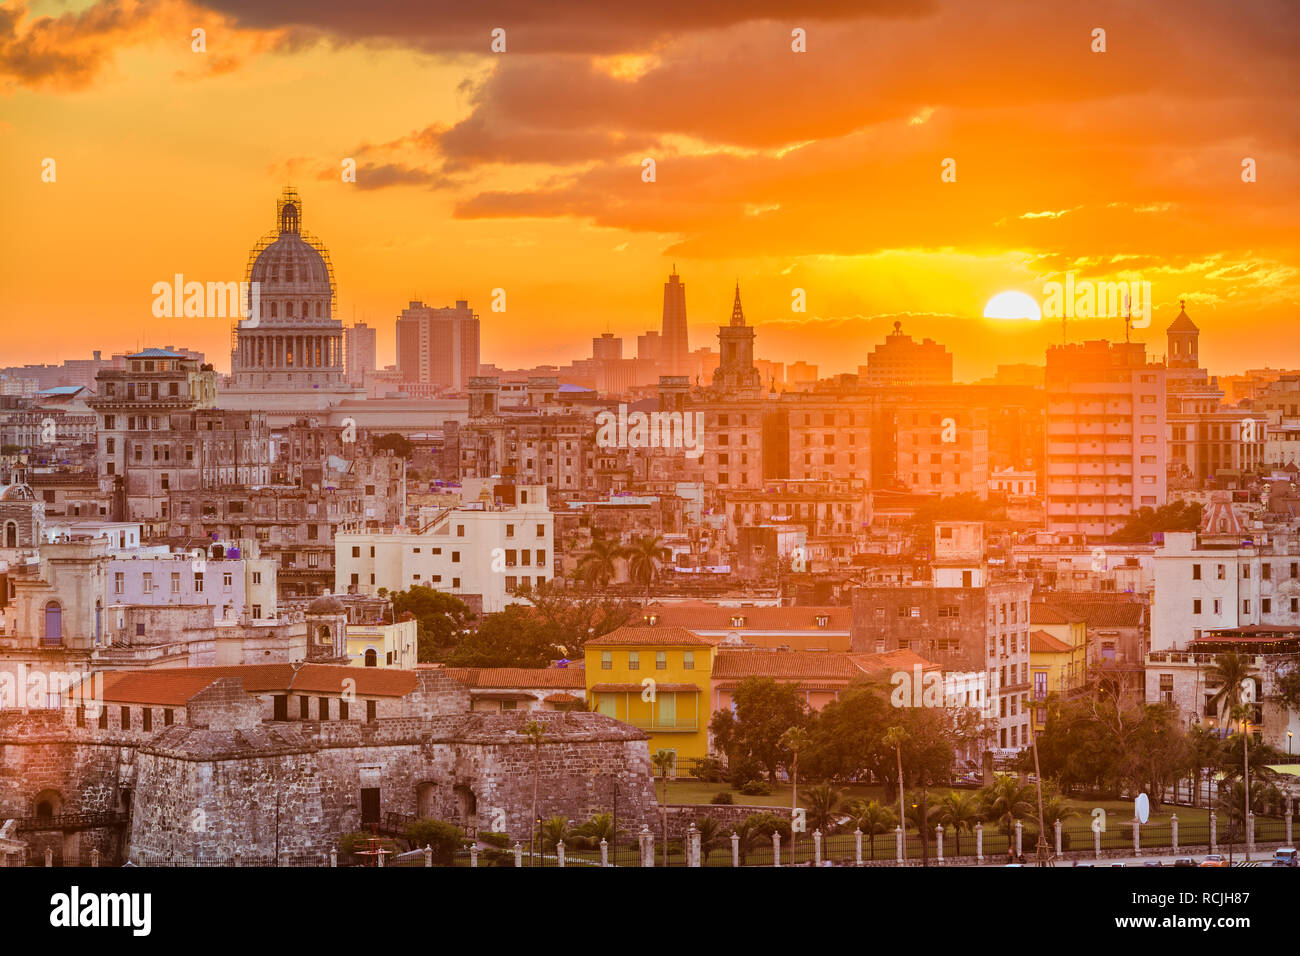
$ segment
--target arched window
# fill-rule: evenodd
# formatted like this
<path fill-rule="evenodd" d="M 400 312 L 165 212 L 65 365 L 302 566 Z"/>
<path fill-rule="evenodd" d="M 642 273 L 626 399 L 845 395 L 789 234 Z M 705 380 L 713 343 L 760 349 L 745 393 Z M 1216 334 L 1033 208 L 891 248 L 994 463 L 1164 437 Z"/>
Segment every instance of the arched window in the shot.
<path fill-rule="evenodd" d="M 364 666 L 369 667 L 377 667 L 377 654 L 374 648 L 370 648 L 365 651 L 364 660 Z"/>
<path fill-rule="evenodd" d="M 302 304 L 301 315 L 305 318 L 310 316 L 310 310 L 308 301 L 303 301 Z"/>
<path fill-rule="evenodd" d="M 16 522 L 8 521 L 5 527 L 5 547 L 10 548 L 16 548 L 18 545 L 18 528 Z"/>
<path fill-rule="evenodd" d="M 316 307 L 316 317 L 322 317 L 323 313 L 323 305 L 321 302 L 317 302 Z"/>
<path fill-rule="evenodd" d="M 270 305 L 270 317 L 277 317 L 277 303 L 273 301 Z"/>
<path fill-rule="evenodd" d="M 293 303 L 291 300 L 286 302 L 286 316 L 294 316 Z"/>
<path fill-rule="evenodd" d="M 44 616 L 43 643 L 52 646 L 62 645 L 62 607 L 57 601 L 50 601 L 45 605 Z"/>
<path fill-rule="evenodd" d="M 332 634 L 330 628 L 322 625 L 318 630 L 318 643 L 323 644 L 332 644 Z"/>

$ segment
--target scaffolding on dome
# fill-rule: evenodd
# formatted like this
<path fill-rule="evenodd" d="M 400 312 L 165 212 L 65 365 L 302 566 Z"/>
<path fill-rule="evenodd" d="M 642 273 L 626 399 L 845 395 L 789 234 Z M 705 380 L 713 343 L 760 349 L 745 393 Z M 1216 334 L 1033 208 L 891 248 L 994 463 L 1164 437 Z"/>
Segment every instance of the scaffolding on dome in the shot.
<path fill-rule="evenodd" d="M 275 211 L 276 228 L 262 236 L 250 251 L 244 275 L 244 282 L 249 290 L 250 301 L 244 303 L 245 311 L 251 311 L 251 292 L 252 270 L 261 254 L 283 234 L 279 226 L 286 205 L 292 205 L 296 211 L 296 232 L 305 243 L 319 254 L 325 266 L 331 291 L 329 318 L 337 320 L 338 290 L 336 278 L 329 253 L 324 243 L 312 234 L 301 229 L 302 217 L 302 203 L 295 187 L 286 185 L 276 202 Z M 234 357 L 237 350 L 240 318 L 236 317 L 232 324 L 230 345 L 232 358 L 232 375 L 234 370 Z"/>

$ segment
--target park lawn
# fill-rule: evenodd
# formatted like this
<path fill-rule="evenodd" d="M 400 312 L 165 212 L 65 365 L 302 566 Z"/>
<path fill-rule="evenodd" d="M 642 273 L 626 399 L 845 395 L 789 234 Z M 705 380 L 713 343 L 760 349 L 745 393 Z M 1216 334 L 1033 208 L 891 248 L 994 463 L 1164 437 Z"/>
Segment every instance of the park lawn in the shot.
<path fill-rule="evenodd" d="M 668 781 L 668 803 L 709 805 L 716 794 L 724 792 L 730 793 L 735 804 L 740 805 L 790 808 L 792 800 L 792 788 L 789 782 L 771 783 L 772 791 L 771 795 L 747 795 L 733 789 L 726 783 L 708 783 L 689 778 Z M 837 785 L 836 789 L 843 794 L 844 799 L 883 800 L 884 789 L 880 786 L 856 784 Z M 655 784 L 657 800 L 663 801 L 663 781 L 656 777 Z M 814 784 L 800 781 L 801 794 Z"/>

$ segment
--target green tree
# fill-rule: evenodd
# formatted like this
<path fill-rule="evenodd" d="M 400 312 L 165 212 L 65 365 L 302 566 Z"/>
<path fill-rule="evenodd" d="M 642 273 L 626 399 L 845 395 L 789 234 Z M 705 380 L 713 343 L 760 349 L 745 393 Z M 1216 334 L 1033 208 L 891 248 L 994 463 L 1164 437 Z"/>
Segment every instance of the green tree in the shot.
<path fill-rule="evenodd" d="M 1220 717 L 1229 714 L 1243 702 L 1243 684 L 1251 677 L 1251 669 L 1248 658 L 1235 652 L 1228 652 L 1219 655 L 1205 677 L 1207 685 L 1217 686 L 1208 703 L 1209 709 L 1213 709 Z"/>
<path fill-rule="evenodd" d="M 397 457 L 409 460 L 414 448 L 412 442 L 403 435 L 396 433 L 387 433 L 376 438 L 372 442 L 372 449 L 377 452 L 391 449 Z"/>
<path fill-rule="evenodd" d="M 706 865 L 711 852 L 724 846 L 727 841 L 727 837 L 723 833 L 717 820 L 707 816 L 696 820 L 696 827 L 699 833 L 700 859 L 700 866 Z"/>
<path fill-rule="evenodd" d="M 465 834 L 459 827 L 447 822 L 430 818 L 422 818 L 407 824 L 404 830 L 404 837 L 414 849 L 421 849 L 427 846 L 431 848 L 434 862 L 439 865 L 448 866 L 452 865 L 455 852 L 465 843 Z"/>
<path fill-rule="evenodd" d="M 734 832 L 739 836 L 738 850 L 740 865 L 745 865 L 748 851 L 756 848 L 764 840 L 770 841 L 773 833 L 781 832 L 783 841 L 788 843 L 791 833 L 791 826 L 789 822 L 769 812 L 751 814 L 737 825 Z"/>
<path fill-rule="evenodd" d="M 781 683 L 770 677 L 748 677 L 738 685 L 732 695 L 735 713 L 724 710 L 716 711 L 710 722 L 710 729 L 718 746 L 727 753 L 730 765 L 749 757 L 762 764 L 771 780 L 775 781 L 777 769 L 788 757 L 788 752 L 780 740 L 787 729 L 806 724 L 806 709 L 798 686 Z"/>
<path fill-rule="evenodd" d="M 975 796 L 966 791 L 954 790 L 946 794 L 940 801 L 937 808 L 936 821 L 952 834 L 955 842 L 954 855 L 961 856 L 961 831 L 972 832 L 975 825 L 983 820 L 982 804 Z"/>
<path fill-rule="evenodd" d="M 628 560 L 629 578 L 645 587 L 647 604 L 650 599 L 652 585 L 658 577 L 660 563 L 670 560 L 672 554 L 659 536 L 648 536 L 635 539 L 623 553 Z"/>
<path fill-rule="evenodd" d="M 1154 509 L 1146 505 L 1129 516 L 1124 525 L 1110 536 L 1109 541 L 1120 543 L 1149 543 L 1156 532 L 1177 531 L 1195 531 L 1201 527 L 1203 507 L 1200 503 L 1189 503 L 1180 499 Z"/>
<path fill-rule="evenodd" d="M 544 729 L 537 721 L 531 720 L 522 729 L 523 733 L 533 748 L 534 754 L 533 785 L 531 815 L 530 820 L 535 822 L 539 819 L 537 810 L 540 773 L 540 749 L 546 739 Z M 530 845 L 529 850 L 530 866 L 534 866 L 534 841 L 535 825 L 530 825 Z"/>
<path fill-rule="evenodd" d="M 668 834 L 668 773 L 675 767 L 676 755 L 672 751 L 660 749 L 651 758 L 652 766 L 660 773 L 663 787 L 661 806 L 663 841 L 663 865 L 667 868 L 669 847 Z"/>
<path fill-rule="evenodd" d="M 898 818 L 892 810 L 875 801 L 864 802 L 859 800 L 853 802 L 847 809 L 853 818 L 851 822 L 869 838 L 870 858 L 874 861 L 874 840 L 876 835 L 892 832 L 898 824 Z"/>
<path fill-rule="evenodd" d="M 626 550 L 616 542 L 600 536 L 594 536 L 588 550 L 579 562 L 578 575 L 590 586 L 605 588 L 617 573 L 616 559 L 626 557 Z"/>
<path fill-rule="evenodd" d="M 560 815 L 554 815 L 542 821 L 539 827 L 539 837 L 543 853 L 548 851 L 555 852 L 559 843 L 563 841 L 567 844 L 572 835 L 567 817 Z"/>
<path fill-rule="evenodd" d="M 532 609 L 523 605 L 511 604 L 500 612 L 486 616 L 475 631 L 463 637 L 447 658 L 447 663 L 457 666 L 476 667 L 520 667 L 524 668 L 545 667 L 559 653 L 551 632 L 537 618 Z"/>
<path fill-rule="evenodd" d="M 612 850 L 616 841 L 616 834 L 612 812 L 604 812 L 592 816 L 589 820 L 582 824 L 573 831 L 575 844 L 591 849 L 598 849 L 602 840 L 606 841 Z"/>
<path fill-rule="evenodd" d="M 983 805 L 984 818 L 998 825 L 1006 834 L 1010 842 L 1013 838 L 1015 822 L 1036 815 L 1036 795 L 1034 787 L 1011 775 L 1000 775 L 988 786 L 978 792 Z"/>
<path fill-rule="evenodd" d="M 807 792 L 807 825 L 814 831 L 819 830 L 825 835 L 829 835 L 843 799 L 842 792 L 829 784 L 822 783 L 809 788 Z"/>
<path fill-rule="evenodd" d="M 423 663 L 433 662 L 457 644 L 462 634 L 475 618 L 467 605 L 455 596 L 427 587 L 417 585 L 406 591 L 389 592 L 395 617 L 399 618 L 404 613 L 411 613 L 417 622 L 418 646 L 418 660 Z"/>

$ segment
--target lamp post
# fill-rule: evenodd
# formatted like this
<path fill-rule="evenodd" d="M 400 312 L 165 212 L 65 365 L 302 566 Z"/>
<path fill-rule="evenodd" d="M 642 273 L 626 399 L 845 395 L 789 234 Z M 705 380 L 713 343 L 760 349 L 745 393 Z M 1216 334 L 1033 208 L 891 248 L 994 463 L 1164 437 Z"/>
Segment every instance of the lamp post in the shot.
<path fill-rule="evenodd" d="M 1292 745 L 1293 731 L 1287 731 L 1288 753 L 1288 757 L 1290 757 L 1292 753 Z"/>
<path fill-rule="evenodd" d="M 1244 852 L 1246 861 L 1250 861 L 1250 811 L 1248 741 L 1249 723 L 1247 719 L 1242 719 L 1243 741 L 1244 781 L 1243 800 L 1243 826 L 1245 830 L 1245 843 Z"/>

